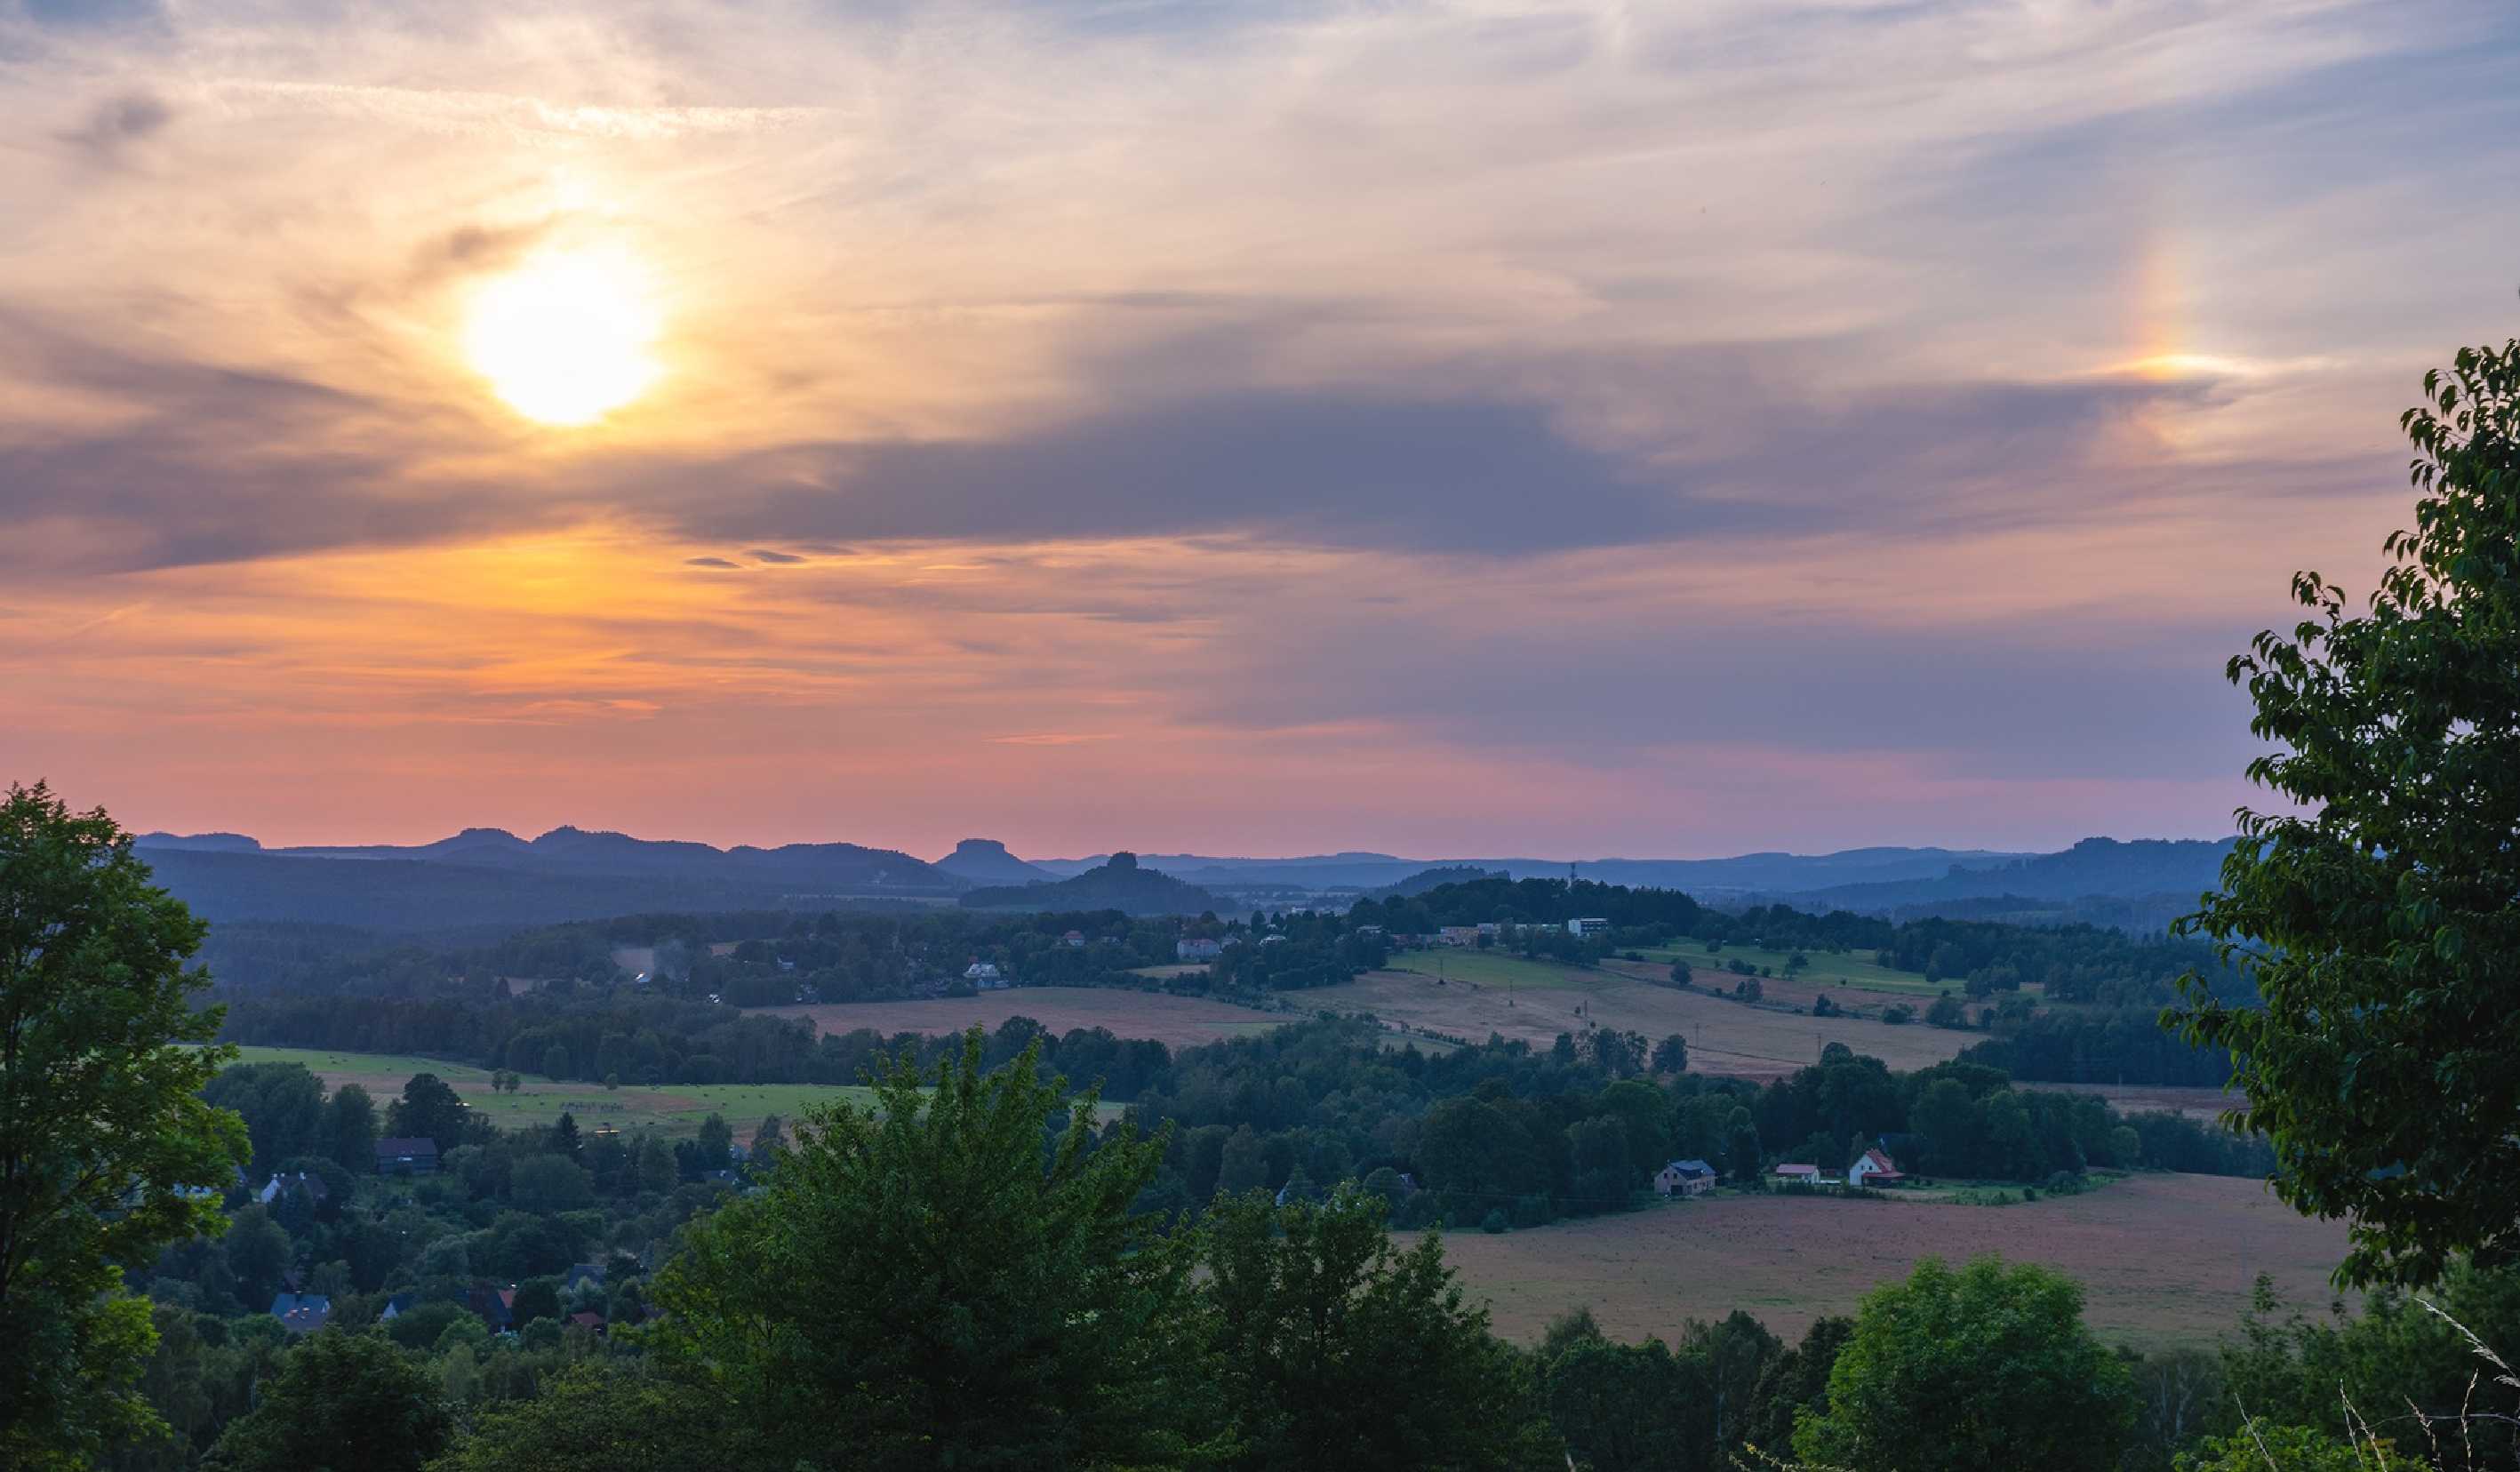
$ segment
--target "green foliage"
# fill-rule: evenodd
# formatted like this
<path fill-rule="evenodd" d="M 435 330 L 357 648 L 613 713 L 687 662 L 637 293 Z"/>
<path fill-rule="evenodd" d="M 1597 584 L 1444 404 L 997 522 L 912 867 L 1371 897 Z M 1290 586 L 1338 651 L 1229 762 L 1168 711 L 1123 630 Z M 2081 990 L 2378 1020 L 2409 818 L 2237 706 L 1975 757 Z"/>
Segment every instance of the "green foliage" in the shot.
<path fill-rule="evenodd" d="M 264 1390 L 257 1407 L 230 1424 L 210 1453 L 209 1464 L 225 1472 L 304 1472 L 324 1468 L 357 1468 L 364 1472 L 414 1472 L 447 1444 L 453 1421 L 427 1373 L 385 1338 L 372 1334 L 326 1331 L 309 1336 L 289 1352 L 278 1378 Z"/>
<path fill-rule="evenodd" d="M 2458 1435 L 2487 1465 L 2508 1465 L 2516 1450 L 2511 1390 L 2498 1381 L 2504 1371 L 2479 1355 L 2479 1344 L 2499 1349 L 2520 1344 L 2520 1267 L 2482 1270 L 2461 1262 L 2421 1302 L 2386 1288 L 2369 1296 L 2360 1316 L 2280 1316 L 2267 1280 L 2261 1279 L 2238 1342 L 2226 1348 L 2223 1368 L 2232 1399 L 2248 1412 L 2272 1421 L 2313 1427 L 2341 1436 L 2352 1430 L 2343 1413 L 2348 1403 L 2393 1420 L 2413 1414 L 2452 1421 L 2467 1409 L 2482 1413 Z"/>
<path fill-rule="evenodd" d="M 722 1423 L 712 1399 L 695 1388 L 632 1366 L 580 1363 L 546 1383 L 534 1400 L 487 1405 L 449 1452 L 428 1464 L 430 1472 L 513 1472 L 521 1465 L 535 1472 L 675 1472 L 731 1465 L 726 1454 L 732 1430 Z"/>
<path fill-rule="evenodd" d="M 807 1118 L 765 1188 L 694 1225 L 655 1284 L 661 1351 L 723 1394 L 776 1463 L 878 1468 L 1184 1465 L 1200 1459 L 1212 1431 L 1189 1240 L 1160 1237 L 1157 1223 L 1127 1212 L 1152 1175 L 1162 1146 L 1119 1134 L 1098 1140 L 1089 1107 L 1066 1110 L 1059 1085 L 1037 1077 L 1035 1048 L 996 1074 L 982 1074 L 983 1036 L 975 1029 L 922 1094 L 922 1077 L 905 1061 L 880 1078 L 875 1109 L 840 1106 Z M 1063 1111 L 1069 1122 L 1044 1148 L 1049 1120 Z"/>
<path fill-rule="evenodd" d="M 2347 616 L 2345 597 L 2314 572 L 2296 576 L 2293 593 L 2309 613 L 2289 634 L 2263 632 L 2228 669 L 2255 702 L 2252 734 L 2281 748 L 2249 764 L 2249 777 L 2285 799 L 2282 811 L 2240 813 L 2241 840 L 2225 865 L 2222 888 L 2189 922 L 2253 971 L 2264 1009 L 2224 1006 L 2192 979 L 2179 1020 L 2190 1038 L 2233 1050 L 2250 1125 L 2271 1135 L 2280 1164 L 2273 1188 L 2300 1211 L 2350 1220 L 2354 1245 L 2338 1273 L 2343 1282 L 2431 1281 L 2462 1251 L 2491 1259 L 2520 1256 L 2520 1018 L 2509 985 L 2520 969 L 2520 341 L 2459 351 L 2449 374 L 2426 375 L 2427 401 L 2401 421 L 2414 450 L 2415 527 L 2387 539 L 2393 561 L 2363 615 Z"/>
<path fill-rule="evenodd" d="M 120 1295 L 120 1268 L 146 1264 L 161 1246 L 218 1227 L 216 1203 L 184 1193 L 187 1186 L 225 1188 L 248 1148 L 241 1121 L 199 1096 L 228 1056 L 222 1048 L 188 1047 L 215 1037 L 219 1013 L 191 1007 L 207 977 L 185 966 L 205 929 L 181 904 L 149 883 L 150 870 L 133 856 L 130 838 L 101 810 L 75 816 L 42 784 L 10 787 L 0 806 L 0 1464 L 24 1467 L 76 1466 L 109 1442 L 160 1429 L 132 1387 L 156 1340 L 149 1306 Z"/>
<path fill-rule="evenodd" d="M 1563 1466 L 1545 1422 L 1527 1362 L 1489 1334 L 1486 1311 L 1468 1306 L 1431 1232 L 1410 1249 L 1395 1248 L 1384 1228 L 1382 1200 L 1367 1192 L 1345 1189 L 1325 1202 L 1275 1207 L 1259 1192 L 1222 1202 L 1209 1218 L 1206 1259 L 1226 1392 L 1243 1446 L 1231 1464 L 1243 1472 L 1325 1472 L 1357 1467 L 1443 1467 L 1467 1471 Z"/>
<path fill-rule="evenodd" d="M 1704 1423 L 1710 1399 L 1686 1365 L 1657 1338 L 1641 1345 L 1619 1344 L 1598 1337 L 1573 1344 L 1550 1360 L 1547 1372 L 1547 1401 L 1550 1416 L 1576 1464 L 1596 1472 L 1695 1472 L 1710 1466 L 1697 1446 L 1712 1439 Z"/>
<path fill-rule="evenodd" d="M 386 1133 L 394 1137 L 434 1139 L 442 1153 L 454 1149 L 465 1138 L 466 1113 L 461 1097 L 436 1075 L 425 1072 L 410 1077 L 400 1097 L 388 1106 Z"/>
<path fill-rule="evenodd" d="M 1805 1460 L 1880 1472 L 1998 1472 L 2029 1466 L 2048 1472 L 2110 1472 L 2128 1437 L 2135 1411 L 2128 1371 L 2081 1323 L 2082 1290 L 2074 1281 L 2039 1266 L 2010 1267 L 1985 1257 L 1955 1272 L 1935 1259 L 1924 1259 L 1905 1282 L 1886 1284 L 1866 1296 L 1850 1339 L 1829 1373 L 1827 1409 L 1800 1420 L 1793 1447 Z"/>
<path fill-rule="evenodd" d="M 2387 1441 L 2345 1442 L 2310 1428 L 2270 1424 L 2260 1420 L 2231 1435 L 2205 1439 L 2195 1450 L 2179 1453 L 2174 1465 L 2178 1472 L 2424 1472 L 2429 1464 L 2404 1457 Z"/>

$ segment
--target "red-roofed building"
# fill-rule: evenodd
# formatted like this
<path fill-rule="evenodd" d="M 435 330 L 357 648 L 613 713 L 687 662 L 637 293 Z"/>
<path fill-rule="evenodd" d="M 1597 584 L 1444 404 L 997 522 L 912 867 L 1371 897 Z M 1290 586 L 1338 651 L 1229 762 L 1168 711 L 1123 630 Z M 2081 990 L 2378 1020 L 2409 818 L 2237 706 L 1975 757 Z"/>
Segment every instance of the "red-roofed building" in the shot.
<path fill-rule="evenodd" d="M 1897 1169 L 1894 1162 L 1879 1149 L 1869 1149 L 1849 1168 L 1847 1180 L 1851 1186 L 1880 1185 L 1895 1183 L 1904 1180 L 1904 1174 Z"/>

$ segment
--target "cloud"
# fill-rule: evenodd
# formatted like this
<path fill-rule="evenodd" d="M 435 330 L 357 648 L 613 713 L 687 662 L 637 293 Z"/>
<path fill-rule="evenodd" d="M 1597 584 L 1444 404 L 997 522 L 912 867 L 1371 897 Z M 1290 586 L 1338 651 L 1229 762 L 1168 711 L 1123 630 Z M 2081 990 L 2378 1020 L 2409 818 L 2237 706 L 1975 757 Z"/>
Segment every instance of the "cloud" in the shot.
<path fill-rule="evenodd" d="M 806 561 L 805 558 L 796 555 L 766 549 L 753 549 L 744 554 L 758 562 L 766 564 L 794 564 Z"/>
<path fill-rule="evenodd" d="M 740 564 L 725 558 L 713 556 L 702 556 L 686 558 L 684 564 L 690 566 L 716 569 L 738 569 Z"/>
<path fill-rule="evenodd" d="M 96 105 L 78 127 L 56 134 L 57 140 L 102 163 L 115 161 L 126 148 L 162 130 L 174 118 L 172 109 L 160 98 L 151 92 L 135 91 L 114 96 Z"/>
<path fill-rule="evenodd" d="M 2214 391 L 2211 383 L 2116 379 L 2063 383 L 1984 383 L 1880 391 L 1859 401 L 1810 405 L 1769 394 L 1671 446 L 1592 446 L 1561 425 L 1546 404 L 1482 398 L 1408 399 L 1363 391 L 1332 394 L 1261 393 L 1124 410 L 974 442 L 801 444 L 674 470 L 667 483 L 706 482 L 720 489 L 704 502 L 653 503 L 689 535 L 704 538 L 840 538 L 858 542 L 965 538 L 1013 542 L 1252 532 L 1302 544 L 1515 556 L 1564 549 L 1855 525 L 1912 525 L 1962 515 L 2019 519 L 2091 507 L 2093 464 L 2154 405 L 2197 403 Z M 1744 383 L 1771 376 L 1745 365 Z"/>

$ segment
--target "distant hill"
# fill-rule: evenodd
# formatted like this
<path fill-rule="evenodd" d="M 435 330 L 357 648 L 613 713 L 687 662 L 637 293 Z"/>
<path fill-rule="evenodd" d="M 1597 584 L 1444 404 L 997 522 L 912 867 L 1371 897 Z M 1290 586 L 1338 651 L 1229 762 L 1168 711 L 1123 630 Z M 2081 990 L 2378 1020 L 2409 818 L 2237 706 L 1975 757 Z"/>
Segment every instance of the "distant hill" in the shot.
<path fill-rule="evenodd" d="M 953 853 L 935 862 L 934 867 L 948 873 L 980 885 L 1021 884 L 1058 879 L 1060 875 L 1013 856 L 1001 841 L 989 839 L 969 838 L 961 841 Z"/>
<path fill-rule="evenodd" d="M 1993 851 L 1876 847 L 1814 856 L 1772 852 L 1707 860 L 1598 859 L 1572 861 L 1580 877 L 1631 887 L 1676 888 L 1701 895 L 1723 896 L 1792 892 L 1852 883 L 1939 877 L 1954 868 L 1994 868 L 2030 856 Z M 1140 855 L 1140 865 L 1202 885 L 1227 888 L 1272 886 L 1373 890 L 1400 883 L 1431 867 L 1473 868 L 1520 878 L 1564 878 L 1570 865 L 1563 859 L 1510 858 L 1410 859 L 1369 851 L 1280 859 L 1232 858 L 1189 854 Z M 1036 867 L 1070 875 L 1103 863 L 1100 856 L 1088 860 L 1039 860 Z"/>
<path fill-rule="evenodd" d="M 1869 913 L 1900 911 L 1915 914 L 1960 902 L 2003 901 L 2004 905 L 1972 905 L 1967 912 L 1975 917 L 2009 917 L 2029 908 L 2025 901 L 2073 902 L 2104 898 L 2125 901 L 2156 899 L 2192 909 L 2196 896 L 2219 885 L 2221 865 L 2236 840 L 2120 840 L 2093 836 L 2061 853 L 2025 857 L 1992 868 L 1956 866 L 1939 877 L 1778 892 L 1778 897 L 1801 909 L 1842 909 Z"/>
<path fill-rule="evenodd" d="M 135 844 L 164 885 L 210 920 L 297 920 L 403 932 L 507 924 L 539 924 L 649 912 L 815 908 L 862 899 L 944 900 L 969 887 L 968 881 L 900 852 L 837 843 L 720 849 L 701 843 L 647 840 L 563 825 L 528 841 L 497 828 L 472 828 L 429 844 L 267 849 L 244 835 L 142 835 Z"/>
<path fill-rule="evenodd" d="M 1221 902 L 1208 890 L 1142 866 L 1135 855 L 1119 851 L 1102 866 L 1062 880 L 978 889 L 962 896 L 962 904 L 970 908 L 1064 912 L 1075 911 L 1117 910 L 1135 915 L 1197 914 L 1221 910 Z"/>
<path fill-rule="evenodd" d="M 261 852 L 261 844 L 252 837 L 236 833 L 218 832 L 185 835 L 158 831 L 135 835 L 134 846 L 201 852 Z"/>
<path fill-rule="evenodd" d="M 1297 886 L 1321 889 L 1363 888 L 1394 883 L 1427 867 L 1429 861 L 1406 859 L 1379 853 L 1344 852 L 1335 854 L 1275 859 L 1214 857 L 1185 854 L 1136 856 L 1141 868 L 1152 870 L 1196 883 L 1246 886 Z M 1110 856 L 1100 855 L 1086 859 L 1035 861 L 1036 866 L 1057 874 L 1074 875 L 1104 865 Z"/>
<path fill-rule="evenodd" d="M 1423 894 L 1443 885 L 1475 882 L 1483 879 L 1508 877 L 1504 870 L 1485 870 L 1472 866 L 1440 866 L 1424 870 L 1398 882 L 1370 891 L 1366 898 L 1380 899 L 1407 898 Z"/>

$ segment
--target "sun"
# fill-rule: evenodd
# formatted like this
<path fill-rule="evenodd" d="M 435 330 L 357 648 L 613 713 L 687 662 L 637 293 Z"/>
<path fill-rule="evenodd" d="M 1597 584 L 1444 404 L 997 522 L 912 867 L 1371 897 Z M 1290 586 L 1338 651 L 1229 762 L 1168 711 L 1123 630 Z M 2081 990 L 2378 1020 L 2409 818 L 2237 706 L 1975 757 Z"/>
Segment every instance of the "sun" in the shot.
<path fill-rule="evenodd" d="M 509 406 L 529 419 L 553 425 L 586 425 L 638 398 L 659 375 L 652 351 L 660 324 L 644 270 L 625 251 L 602 249 L 554 249 L 540 252 L 476 289 L 468 306 L 464 343 L 466 359 Z"/>

